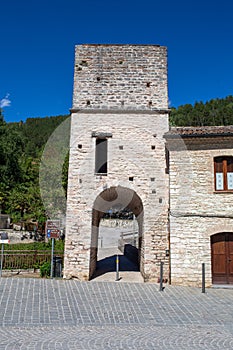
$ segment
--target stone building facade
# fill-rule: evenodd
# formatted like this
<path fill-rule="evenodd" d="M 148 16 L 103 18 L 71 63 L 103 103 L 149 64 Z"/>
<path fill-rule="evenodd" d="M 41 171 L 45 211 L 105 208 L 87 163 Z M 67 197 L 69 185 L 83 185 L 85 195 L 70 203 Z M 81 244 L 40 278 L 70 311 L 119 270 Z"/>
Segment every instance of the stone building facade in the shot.
<path fill-rule="evenodd" d="M 123 209 L 127 208 L 133 212 L 138 222 L 139 232 L 139 249 L 140 269 L 145 281 L 157 281 L 159 277 L 160 261 L 164 262 L 164 278 L 174 284 L 201 286 L 201 265 L 205 262 L 207 286 L 213 283 L 233 283 L 233 216 L 232 212 L 233 176 L 233 127 L 173 128 L 169 130 L 168 121 L 167 70 L 167 51 L 165 47 L 154 45 L 76 45 L 73 98 L 73 106 L 71 112 L 71 131 L 69 172 L 67 202 L 65 253 L 64 266 L 64 278 L 76 277 L 82 280 L 90 280 L 96 268 L 98 239 L 100 220 L 107 211 L 113 208 Z"/>
<path fill-rule="evenodd" d="M 171 254 L 170 261 L 171 283 L 201 286 L 202 263 L 205 263 L 206 275 L 206 284 L 218 283 L 227 284 L 233 282 L 233 217 L 232 206 L 233 184 L 233 126 L 225 127 L 173 128 L 165 135 L 169 152 L 170 164 L 169 168 L 170 178 L 170 250 Z M 227 160 L 226 169 L 220 166 Z"/>
<path fill-rule="evenodd" d="M 100 220 L 107 211 L 114 207 L 121 209 L 127 208 L 133 212 L 138 222 L 139 230 L 139 248 L 140 270 L 145 280 L 157 280 L 159 275 L 160 261 L 164 261 L 165 274 L 168 279 L 169 263 L 166 253 L 168 246 L 168 176 L 166 172 L 165 143 L 164 135 L 168 130 L 167 62 L 167 51 L 165 47 L 153 45 L 80 45 L 76 47 L 74 80 L 73 101 L 71 124 L 70 157 L 67 202 L 65 257 L 64 262 L 64 278 L 76 277 L 82 280 L 89 280 L 96 269 L 98 236 Z"/>

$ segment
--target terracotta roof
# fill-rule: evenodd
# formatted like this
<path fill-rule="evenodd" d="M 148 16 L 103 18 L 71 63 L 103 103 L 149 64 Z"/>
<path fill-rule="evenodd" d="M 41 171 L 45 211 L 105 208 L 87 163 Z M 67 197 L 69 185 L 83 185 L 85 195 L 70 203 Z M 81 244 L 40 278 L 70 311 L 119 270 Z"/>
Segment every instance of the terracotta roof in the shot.
<path fill-rule="evenodd" d="M 180 137 L 184 138 L 193 137 L 207 137 L 228 136 L 233 136 L 233 125 L 228 125 L 230 126 L 213 126 L 193 127 L 173 127 L 169 130 L 170 131 L 164 134 L 165 138 L 175 138 Z"/>

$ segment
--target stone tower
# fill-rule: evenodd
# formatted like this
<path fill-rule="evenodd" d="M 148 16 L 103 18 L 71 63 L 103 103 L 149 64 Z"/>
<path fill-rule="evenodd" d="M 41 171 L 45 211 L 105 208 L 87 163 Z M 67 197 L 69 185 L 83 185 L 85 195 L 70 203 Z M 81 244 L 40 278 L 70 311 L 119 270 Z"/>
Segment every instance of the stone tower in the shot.
<path fill-rule="evenodd" d="M 113 207 L 130 209 L 134 214 L 138 222 L 139 232 L 139 245 L 140 271 L 146 281 L 157 281 L 159 276 L 160 260 L 165 263 L 165 278 L 169 278 L 169 243 L 168 202 L 169 195 L 165 143 L 164 135 L 168 130 L 167 62 L 167 48 L 156 45 L 101 45 L 76 45 L 72 114 L 71 121 L 70 157 L 68 184 L 64 273 L 65 278 L 77 277 L 81 280 L 89 280 L 94 272 L 96 267 L 99 224 L 103 214 Z"/>

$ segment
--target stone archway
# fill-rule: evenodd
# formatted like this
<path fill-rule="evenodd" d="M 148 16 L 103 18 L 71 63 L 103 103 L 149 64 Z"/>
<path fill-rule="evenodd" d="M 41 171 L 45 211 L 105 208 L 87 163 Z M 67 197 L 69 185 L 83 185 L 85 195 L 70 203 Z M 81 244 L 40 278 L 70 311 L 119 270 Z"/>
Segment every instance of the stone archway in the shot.
<path fill-rule="evenodd" d="M 141 274 L 142 272 L 143 266 L 142 262 L 143 260 L 143 205 L 141 200 L 139 196 L 131 189 L 120 186 L 115 187 L 111 187 L 101 192 L 97 197 L 94 202 L 92 212 L 92 229 L 91 238 L 90 261 L 89 274 L 90 278 L 91 278 L 96 269 L 97 258 L 98 248 L 98 240 L 100 220 L 108 210 L 114 206 L 123 209 L 128 209 L 133 212 L 136 218 L 138 225 L 138 239 L 139 263 Z"/>

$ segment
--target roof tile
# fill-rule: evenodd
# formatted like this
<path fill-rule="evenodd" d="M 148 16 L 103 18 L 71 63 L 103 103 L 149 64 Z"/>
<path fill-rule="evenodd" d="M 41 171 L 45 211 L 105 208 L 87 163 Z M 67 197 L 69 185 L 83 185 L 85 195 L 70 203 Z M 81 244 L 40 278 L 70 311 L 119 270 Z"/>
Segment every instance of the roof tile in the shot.
<path fill-rule="evenodd" d="M 201 136 L 205 137 L 218 136 L 233 136 L 233 125 L 228 125 L 230 126 L 213 126 L 193 127 L 173 127 L 165 134 L 165 138 L 182 137 L 196 137 Z"/>

